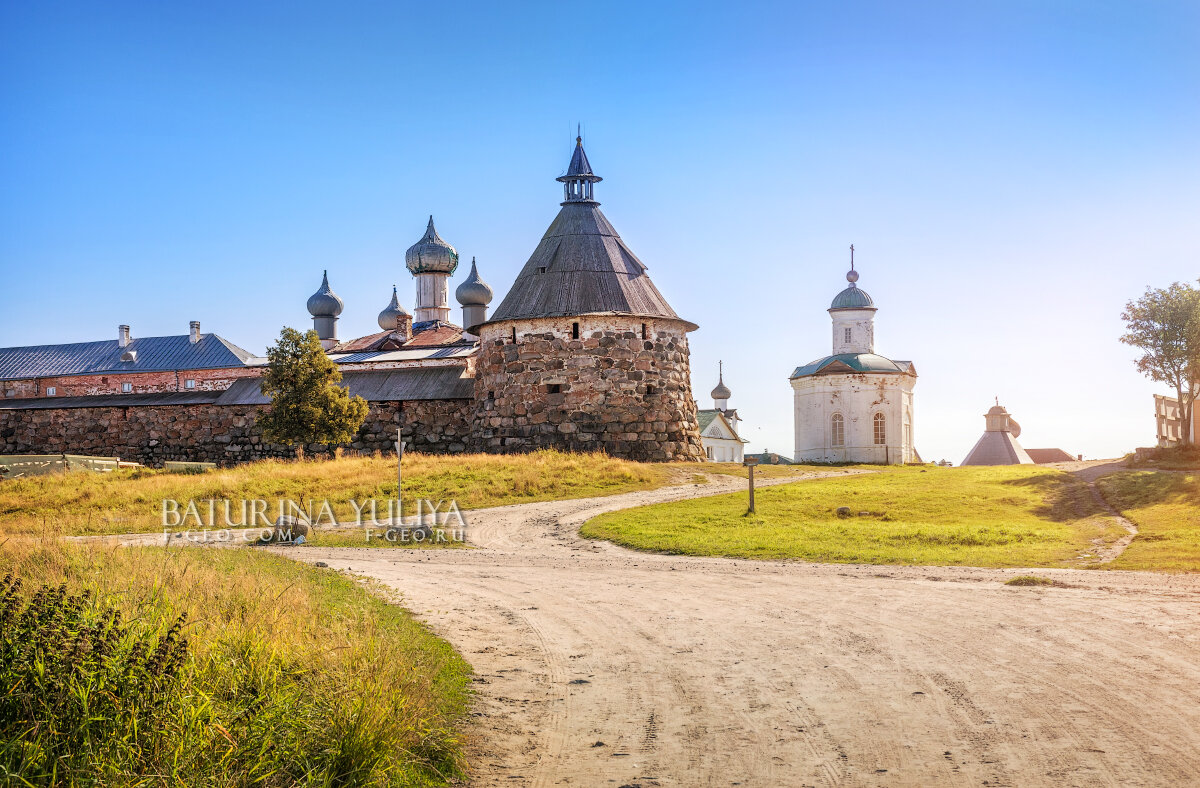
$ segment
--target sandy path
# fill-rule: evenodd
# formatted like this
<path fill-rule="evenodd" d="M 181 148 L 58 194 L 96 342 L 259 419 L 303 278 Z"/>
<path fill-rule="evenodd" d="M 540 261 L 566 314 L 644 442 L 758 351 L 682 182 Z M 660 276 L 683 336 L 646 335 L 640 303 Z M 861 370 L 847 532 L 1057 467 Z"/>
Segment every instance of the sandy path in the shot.
<path fill-rule="evenodd" d="M 1014 588 L 1002 584 L 1015 570 L 849 566 L 691 558 L 642 554 L 576 537 L 578 525 L 602 510 L 739 488 L 741 480 L 597 499 L 532 504 L 469 513 L 470 537 L 481 549 L 450 551 L 310 549 L 287 554 L 375 577 L 402 592 L 406 604 L 464 653 L 477 670 L 477 700 L 470 759 L 478 786 L 828 786 L 1035 785 L 1058 786 L 1200 785 L 1200 577 L 1037 569 L 1072 587 Z"/>

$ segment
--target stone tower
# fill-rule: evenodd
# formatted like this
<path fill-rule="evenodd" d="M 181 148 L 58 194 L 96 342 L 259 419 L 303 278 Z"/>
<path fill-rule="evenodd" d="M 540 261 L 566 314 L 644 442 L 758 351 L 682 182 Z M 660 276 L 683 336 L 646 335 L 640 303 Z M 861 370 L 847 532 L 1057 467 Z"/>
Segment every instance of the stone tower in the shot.
<path fill-rule="evenodd" d="M 556 180 L 564 184 L 564 200 L 558 214 L 490 320 L 466 329 L 481 338 L 476 371 L 474 433 L 482 450 L 516 452 L 548 447 L 578 451 L 601 450 L 622 458 L 655 461 L 704 459 L 691 388 L 687 332 L 698 327 L 677 315 L 649 279 L 646 267 L 623 242 L 601 211 L 592 191 L 601 178 L 593 173 L 579 137 L 567 173 Z"/>

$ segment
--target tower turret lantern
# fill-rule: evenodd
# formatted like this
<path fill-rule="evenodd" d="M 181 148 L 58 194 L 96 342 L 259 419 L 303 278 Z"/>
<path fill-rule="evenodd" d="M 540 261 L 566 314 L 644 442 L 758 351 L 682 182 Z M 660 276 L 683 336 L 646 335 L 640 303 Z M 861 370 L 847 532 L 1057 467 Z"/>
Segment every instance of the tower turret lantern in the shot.
<path fill-rule="evenodd" d="M 458 263 L 458 252 L 439 236 L 430 215 L 425 235 L 405 253 L 406 266 L 416 279 L 415 322 L 438 321 L 449 322 L 448 279 L 456 270 Z"/>
<path fill-rule="evenodd" d="M 594 174 L 582 145 L 581 136 L 577 136 L 575 148 L 566 174 L 555 179 L 564 184 L 564 200 L 562 204 L 573 203 L 595 203 L 593 189 L 595 183 L 602 181 L 602 178 Z"/>
<path fill-rule="evenodd" d="M 860 274 L 854 269 L 854 248 L 853 243 L 850 247 L 850 269 L 846 276 L 848 286 L 834 298 L 828 311 L 832 319 L 833 336 L 832 349 L 833 355 L 842 354 L 875 353 L 873 318 L 876 310 L 870 295 L 856 285 Z"/>
<path fill-rule="evenodd" d="M 473 256 L 469 276 L 456 288 L 456 298 L 463 309 L 463 328 L 469 334 L 474 335 L 472 330 L 487 321 L 487 309 L 493 297 L 493 291 L 481 278 L 478 272 L 475 258 Z"/>
<path fill-rule="evenodd" d="M 321 286 L 307 301 L 307 308 L 313 318 L 314 328 L 323 348 L 328 350 L 337 344 L 337 329 L 336 325 L 338 317 L 344 308 L 344 302 L 331 290 L 328 279 L 327 271 L 324 271 Z"/>

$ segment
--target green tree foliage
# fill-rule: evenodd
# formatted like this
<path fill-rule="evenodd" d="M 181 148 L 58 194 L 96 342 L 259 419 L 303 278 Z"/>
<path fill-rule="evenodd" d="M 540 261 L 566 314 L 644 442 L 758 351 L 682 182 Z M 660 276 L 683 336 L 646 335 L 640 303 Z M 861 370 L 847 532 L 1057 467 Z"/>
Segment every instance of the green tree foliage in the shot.
<path fill-rule="evenodd" d="M 1200 389 L 1200 290 L 1189 283 L 1177 282 L 1166 288 L 1149 289 L 1137 300 L 1128 302 L 1122 315 L 1127 330 L 1120 340 L 1142 351 L 1143 355 L 1136 361 L 1137 369 L 1153 380 L 1174 387 L 1180 406 L 1183 442 L 1190 443 L 1193 406 Z"/>
<path fill-rule="evenodd" d="M 366 418 L 369 406 L 361 396 L 350 397 L 347 390 L 339 385 L 342 376 L 336 365 L 326 355 L 314 331 L 303 333 L 285 326 L 276 344 L 267 350 L 268 366 L 261 383 L 261 391 L 271 399 L 271 410 L 258 418 L 266 440 L 287 445 L 314 443 L 332 445 L 351 441 Z"/>

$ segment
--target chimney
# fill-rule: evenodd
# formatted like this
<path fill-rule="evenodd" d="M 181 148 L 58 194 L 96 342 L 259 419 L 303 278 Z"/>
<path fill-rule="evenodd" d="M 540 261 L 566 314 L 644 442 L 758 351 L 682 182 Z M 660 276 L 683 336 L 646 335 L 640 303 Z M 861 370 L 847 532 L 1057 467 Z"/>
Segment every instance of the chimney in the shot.
<path fill-rule="evenodd" d="M 118 328 L 118 346 L 121 348 L 125 348 L 131 342 L 130 325 L 120 325 Z"/>
<path fill-rule="evenodd" d="M 200 331 L 200 321 L 190 321 L 189 342 L 192 344 L 199 342 L 201 336 Z"/>
<path fill-rule="evenodd" d="M 412 329 L 413 321 L 413 316 L 407 313 L 403 313 L 397 316 L 395 332 L 402 336 L 405 343 L 411 340 L 413 335 Z"/>

